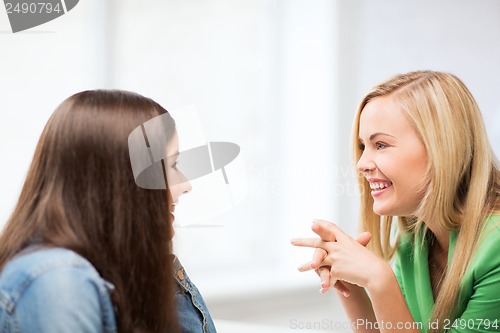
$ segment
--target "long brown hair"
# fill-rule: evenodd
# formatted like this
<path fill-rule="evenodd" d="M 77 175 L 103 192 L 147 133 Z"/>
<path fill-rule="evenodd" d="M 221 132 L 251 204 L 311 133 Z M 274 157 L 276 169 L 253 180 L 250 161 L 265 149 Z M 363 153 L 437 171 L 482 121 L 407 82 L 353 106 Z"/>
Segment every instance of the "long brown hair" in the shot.
<path fill-rule="evenodd" d="M 394 97 L 420 136 L 425 146 L 429 162 L 426 178 L 427 186 L 423 199 L 413 216 L 398 216 L 399 229 L 404 232 L 408 232 L 416 236 L 420 230 L 425 233 L 427 229 L 425 222 L 433 218 L 438 226 L 446 230 L 459 230 L 453 257 L 444 277 L 441 290 L 436 299 L 431 320 L 443 323 L 446 318 L 455 319 L 456 302 L 459 296 L 459 285 L 472 259 L 484 229 L 487 216 L 500 213 L 500 172 L 498 164 L 490 145 L 478 105 L 470 92 L 461 80 L 449 73 L 429 71 L 416 71 L 397 75 L 376 86 L 363 98 L 356 115 L 352 139 L 354 151 L 354 161 L 358 161 L 362 153 L 360 149 L 358 136 L 360 116 L 365 106 L 376 97 L 390 95 Z M 378 216 L 372 211 L 373 199 L 370 194 L 369 185 L 360 173 L 358 179 L 361 191 L 361 228 L 372 233 L 371 248 L 381 256 L 388 260 L 392 257 L 396 249 L 391 239 L 393 216 Z M 442 332 L 442 327 L 436 330 L 430 328 L 429 332 Z"/>
<path fill-rule="evenodd" d="M 62 247 L 75 251 L 91 262 L 104 279 L 114 284 L 115 289 L 111 294 L 112 302 L 116 308 L 118 332 L 177 332 L 178 328 L 173 291 L 173 270 L 171 254 L 171 227 L 168 190 L 144 190 L 135 184 L 130 161 L 127 140 L 132 130 L 151 118 L 166 113 L 165 109 L 151 99 L 130 92 L 115 90 L 96 90 L 80 92 L 66 99 L 55 111 L 47 123 L 41 136 L 17 204 L 0 237 L 0 269 L 17 253 L 28 245 L 35 242 L 48 246 Z"/>

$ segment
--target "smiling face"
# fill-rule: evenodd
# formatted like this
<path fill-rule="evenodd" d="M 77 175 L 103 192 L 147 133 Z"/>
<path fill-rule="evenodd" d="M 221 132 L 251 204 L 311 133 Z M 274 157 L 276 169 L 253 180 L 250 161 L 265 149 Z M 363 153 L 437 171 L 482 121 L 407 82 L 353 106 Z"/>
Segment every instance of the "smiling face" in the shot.
<path fill-rule="evenodd" d="M 172 214 L 175 211 L 175 207 L 178 203 L 180 196 L 191 191 L 192 188 L 191 185 L 184 175 L 177 167 L 177 161 L 179 154 L 179 141 L 177 133 L 175 133 L 169 142 L 167 148 L 168 156 L 165 160 L 165 165 L 169 190 L 169 193 L 171 197 L 171 204 L 172 202 L 171 210 Z"/>
<path fill-rule="evenodd" d="M 421 201 L 425 190 L 425 178 L 427 166 L 427 154 L 423 143 L 416 131 L 393 96 L 386 95 L 374 98 L 365 106 L 360 116 L 359 130 L 358 134 L 360 146 L 363 152 L 357 164 L 358 171 L 362 173 L 370 184 L 371 194 L 374 200 L 373 211 L 379 215 L 406 216 L 413 215 Z"/>

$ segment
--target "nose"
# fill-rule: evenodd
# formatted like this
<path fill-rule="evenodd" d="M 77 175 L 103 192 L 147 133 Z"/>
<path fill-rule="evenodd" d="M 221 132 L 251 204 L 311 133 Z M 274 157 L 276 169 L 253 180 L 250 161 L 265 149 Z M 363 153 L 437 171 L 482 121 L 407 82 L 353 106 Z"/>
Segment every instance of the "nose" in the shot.
<path fill-rule="evenodd" d="M 375 164 L 365 150 L 358 161 L 356 166 L 358 171 L 362 173 L 366 173 L 375 169 Z"/>
<path fill-rule="evenodd" d="M 182 182 L 182 193 L 185 194 L 191 192 L 192 188 L 192 186 L 190 182 L 186 180 L 183 184 Z"/>
<path fill-rule="evenodd" d="M 181 174 L 181 179 L 182 179 L 180 184 L 181 188 L 181 193 L 184 194 L 188 193 L 192 190 L 192 186 L 188 179 L 187 179 L 183 173 L 179 173 Z"/>

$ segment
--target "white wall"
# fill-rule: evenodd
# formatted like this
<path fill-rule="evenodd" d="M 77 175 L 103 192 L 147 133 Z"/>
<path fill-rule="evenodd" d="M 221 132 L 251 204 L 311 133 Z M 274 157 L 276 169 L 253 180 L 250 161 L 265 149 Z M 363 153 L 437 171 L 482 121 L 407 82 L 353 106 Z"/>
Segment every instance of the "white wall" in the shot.
<path fill-rule="evenodd" d="M 1 186 L 0 205 L 0 228 L 4 224 L 14 206 L 34 151 L 37 140 L 45 124 L 55 107 L 67 97 L 80 90 L 106 87 L 107 83 L 105 39 L 103 35 L 105 15 L 101 1 L 97 0 L 80 1 L 78 6 L 67 14 L 42 26 L 12 35 L 7 15 L 2 5 L 0 9 L 0 152 L 1 156 L 0 171 Z"/>

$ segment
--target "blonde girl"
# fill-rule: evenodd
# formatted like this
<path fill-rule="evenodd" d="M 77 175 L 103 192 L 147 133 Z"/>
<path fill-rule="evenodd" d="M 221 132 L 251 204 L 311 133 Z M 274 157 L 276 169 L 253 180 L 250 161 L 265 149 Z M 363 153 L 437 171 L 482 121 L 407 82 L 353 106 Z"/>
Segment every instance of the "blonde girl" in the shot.
<path fill-rule="evenodd" d="M 479 332 L 500 331 L 500 204 L 500 171 L 490 145 L 478 105 L 462 81 L 452 74 L 432 71 L 416 71 L 395 76 L 376 86 L 363 98 L 356 115 L 353 132 L 354 158 L 357 165 L 361 199 L 361 228 L 363 232 L 357 240 L 352 239 L 331 222 L 317 221 L 312 228 L 321 239 L 292 239 L 293 245 L 317 248 L 312 261 L 300 267 L 302 271 L 316 269 L 321 278 L 323 291 L 333 286 L 342 294 L 342 303 L 357 332 Z"/>

